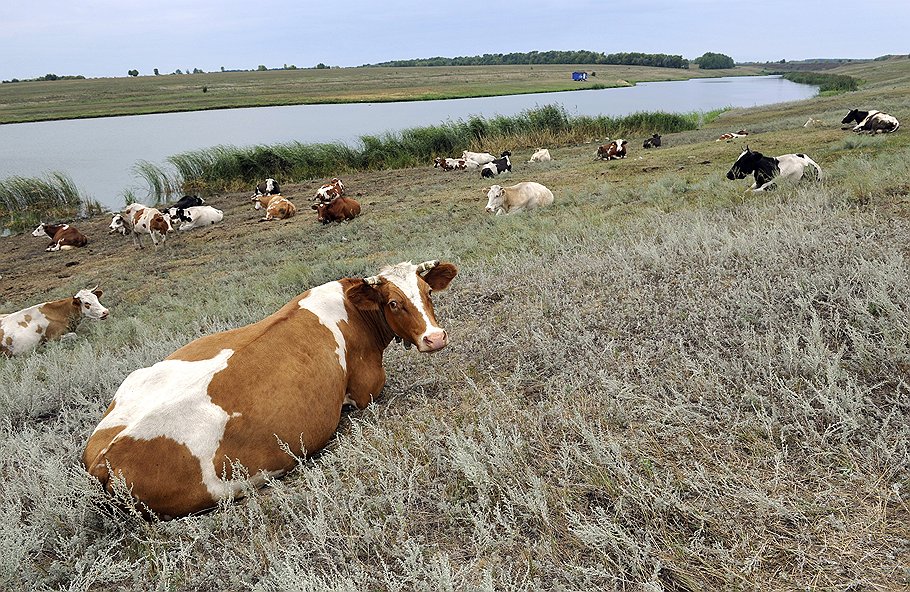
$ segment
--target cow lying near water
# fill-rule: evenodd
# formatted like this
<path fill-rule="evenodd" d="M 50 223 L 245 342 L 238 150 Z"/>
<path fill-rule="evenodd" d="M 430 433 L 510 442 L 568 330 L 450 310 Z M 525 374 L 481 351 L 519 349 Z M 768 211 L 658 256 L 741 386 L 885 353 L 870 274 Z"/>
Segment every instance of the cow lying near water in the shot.
<path fill-rule="evenodd" d="M 47 237 L 51 239 L 51 243 L 45 250 L 49 252 L 72 249 L 78 247 L 84 247 L 88 242 L 88 238 L 75 228 L 67 224 L 48 224 L 42 223 L 33 231 L 32 236 L 37 237 Z"/>
<path fill-rule="evenodd" d="M 246 484 L 237 479 L 248 475 L 257 486 L 267 478 L 285 473 L 297 465 L 297 457 L 317 453 L 333 438 L 344 404 L 364 408 L 382 392 L 386 376 L 382 364 L 383 351 L 396 338 L 426 353 L 439 351 L 448 345 L 448 333 L 437 324 L 430 293 L 445 289 L 458 272 L 453 264 L 430 261 L 417 265 L 405 261 L 366 278 L 345 278 L 320 285 L 300 294 L 275 313 L 254 324 L 196 339 L 153 366 L 136 370 L 122 382 L 104 416 L 88 440 L 83 455 L 84 466 L 110 493 L 117 479 L 135 499 L 161 518 L 179 517 L 215 507 L 221 499 L 242 495 Z"/>
<path fill-rule="evenodd" d="M 773 187 L 780 178 L 796 183 L 803 177 L 807 166 L 813 166 L 816 170 L 818 180 L 822 179 L 822 171 L 819 165 L 805 154 L 787 154 L 776 157 L 766 157 L 757 151 L 751 151 L 747 146 L 725 176 L 729 179 L 743 179 L 749 174 L 754 174 L 755 181 L 747 191 L 764 191 Z"/>
<path fill-rule="evenodd" d="M 73 297 L 42 303 L 5 315 L 0 315 L 0 354 L 8 356 L 20 355 L 32 351 L 42 343 L 60 338 L 73 332 L 81 317 L 103 320 L 107 318 L 109 311 L 98 301 L 103 292 L 97 288 L 79 290 Z"/>

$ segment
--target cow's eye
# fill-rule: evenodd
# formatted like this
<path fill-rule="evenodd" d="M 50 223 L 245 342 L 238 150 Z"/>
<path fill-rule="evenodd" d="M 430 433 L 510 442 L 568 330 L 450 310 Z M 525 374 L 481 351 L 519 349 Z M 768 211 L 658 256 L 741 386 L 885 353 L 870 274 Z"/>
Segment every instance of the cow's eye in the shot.
<path fill-rule="evenodd" d="M 84 307 L 87 309 L 90 308 L 90 304 L 88 303 L 84 303 Z"/>
<path fill-rule="evenodd" d="M 399 309 L 400 305 L 397 301 L 393 300 L 392 300 L 388 302 L 391 309 L 395 310 Z"/>

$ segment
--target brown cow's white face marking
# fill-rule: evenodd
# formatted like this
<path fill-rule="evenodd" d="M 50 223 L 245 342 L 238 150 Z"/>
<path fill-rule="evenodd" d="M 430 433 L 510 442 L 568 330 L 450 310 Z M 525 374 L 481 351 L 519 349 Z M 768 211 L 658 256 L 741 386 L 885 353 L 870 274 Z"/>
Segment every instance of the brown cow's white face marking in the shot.
<path fill-rule="evenodd" d="M 405 262 L 382 270 L 378 275 L 397 288 L 406 299 L 408 303 L 400 302 L 391 294 L 387 304 L 386 319 L 394 326 L 394 314 L 409 314 L 413 319 L 416 331 L 411 335 L 399 335 L 415 344 L 420 352 L 432 352 L 443 348 L 447 343 L 447 336 L 446 331 L 436 325 L 431 303 L 429 304 L 429 287 L 417 273 L 417 266 L 409 262 Z"/>
<path fill-rule="evenodd" d="M 148 368 L 139 369 L 130 374 L 117 390 L 112 411 L 102 419 L 95 431 L 124 426 L 123 430 L 112 440 L 111 445 L 124 436 L 144 441 L 164 437 L 186 446 L 199 463 L 205 487 L 215 500 L 236 493 L 237 486 L 223 480 L 217 475 L 215 456 L 222 440 L 228 421 L 239 413 L 230 415 L 221 407 L 213 403 L 208 393 L 208 387 L 216 374 L 226 369 L 234 350 L 224 348 L 214 358 L 198 361 L 164 360 Z"/>
<path fill-rule="evenodd" d="M 35 237 L 48 237 L 44 227 L 44 224 L 42 223 L 33 231 L 32 236 Z"/>
<path fill-rule="evenodd" d="M 86 289 L 78 291 L 74 298 L 81 302 L 80 308 L 83 315 L 88 318 L 95 319 L 106 319 L 110 311 L 99 302 L 100 291 L 96 292 Z"/>
<path fill-rule="evenodd" d="M 340 282 L 335 281 L 313 288 L 307 292 L 306 296 L 299 301 L 300 308 L 308 310 L 314 314 L 322 325 L 329 329 L 336 342 L 336 352 L 342 371 L 347 372 L 346 357 L 346 343 L 338 323 L 348 321 L 343 287 Z"/>

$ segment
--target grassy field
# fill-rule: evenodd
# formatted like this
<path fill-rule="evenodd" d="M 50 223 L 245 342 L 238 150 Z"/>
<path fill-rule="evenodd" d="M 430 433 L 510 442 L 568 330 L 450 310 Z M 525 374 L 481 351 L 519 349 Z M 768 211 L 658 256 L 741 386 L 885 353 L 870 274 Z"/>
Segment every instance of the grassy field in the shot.
<path fill-rule="evenodd" d="M 760 69 L 752 66 L 709 71 L 631 66 L 585 65 L 536 65 L 518 66 L 313 69 L 131 77 L 6 84 L 0 85 L 0 124 L 31 121 L 230 108 L 324 103 L 423 100 L 576 90 L 583 88 L 625 86 L 641 81 L 679 80 L 690 78 L 758 74 Z M 586 83 L 572 82 L 570 74 L 575 69 L 597 72 L 597 76 Z"/>
<path fill-rule="evenodd" d="M 729 111 L 701 129 L 665 135 L 663 148 L 645 151 L 634 137 L 625 161 L 594 161 L 595 143 L 551 146 L 552 164 L 526 164 L 534 146 L 513 146 L 515 170 L 499 182 L 539 181 L 554 190 L 554 206 L 528 216 L 485 216 L 481 178 L 426 166 L 345 174 L 345 184 L 364 206 L 364 215 L 349 224 L 323 227 L 307 214 L 280 223 L 259 224 L 245 192 L 211 196 L 226 215 L 223 225 L 179 236 L 167 250 L 136 252 L 124 238 L 106 234 L 107 218 L 94 218 L 79 226 L 93 240 L 85 250 L 45 254 L 46 240 L 23 236 L 0 238 L 0 310 L 6 312 L 101 282 L 110 319 L 81 325 L 78 338 L 0 364 L 0 590 L 609 590 L 686 591 L 733 590 L 908 590 L 910 578 L 910 135 L 857 136 L 841 129 L 840 119 L 851 106 L 882 109 L 904 120 L 910 109 L 907 60 L 875 64 L 891 73 L 853 93 L 757 109 Z M 385 263 L 431 258 L 453 261 L 462 271 L 448 291 L 434 295 L 437 317 L 450 333 L 450 348 L 430 357 L 392 346 L 386 354 L 387 386 L 374 406 L 345 416 L 334 443 L 286 477 L 206 516 L 152 524 L 114 506 L 78 465 L 82 446 L 119 384 L 131 370 L 154 363 L 194 337 L 257 321 L 311 286 L 344 276 L 372 273 Z M 825 169 L 826 180 L 761 195 L 743 194 L 748 182 L 724 179 L 742 144 L 713 141 L 721 132 L 750 129 L 749 145 L 767 154 L 806 152 Z M 320 181 L 284 187 L 285 194 L 306 201 Z M 825 124 L 803 129 L 810 115 Z"/>

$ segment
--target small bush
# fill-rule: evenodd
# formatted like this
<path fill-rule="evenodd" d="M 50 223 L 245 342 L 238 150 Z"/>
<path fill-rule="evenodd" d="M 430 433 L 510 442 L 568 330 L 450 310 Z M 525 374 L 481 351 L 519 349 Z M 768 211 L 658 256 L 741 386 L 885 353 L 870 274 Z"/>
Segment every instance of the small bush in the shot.
<path fill-rule="evenodd" d="M 859 81 L 851 76 L 814 72 L 785 72 L 782 77 L 793 82 L 804 84 L 818 85 L 820 92 L 845 92 L 858 90 Z"/>

